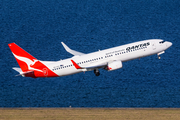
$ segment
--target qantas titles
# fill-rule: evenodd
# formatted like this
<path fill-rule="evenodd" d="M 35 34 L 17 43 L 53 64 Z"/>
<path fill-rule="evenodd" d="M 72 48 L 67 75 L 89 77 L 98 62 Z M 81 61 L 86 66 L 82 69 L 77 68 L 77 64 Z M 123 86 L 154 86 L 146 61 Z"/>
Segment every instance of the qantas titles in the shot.
<path fill-rule="evenodd" d="M 127 52 L 128 51 L 141 48 L 146 47 L 150 45 L 150 42 L 148 42 L 146 43 L 137 45 L 129 47 L 126 48 Z"/>

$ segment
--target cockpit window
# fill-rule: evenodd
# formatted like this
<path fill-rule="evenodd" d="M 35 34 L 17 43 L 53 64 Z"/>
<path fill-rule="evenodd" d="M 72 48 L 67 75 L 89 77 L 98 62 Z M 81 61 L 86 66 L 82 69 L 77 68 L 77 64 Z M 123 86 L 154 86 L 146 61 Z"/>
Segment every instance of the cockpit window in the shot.
<path fill-rule="evenodd" d="M 162 42 L 158 42 L 161 44 L 162 44 L 166 41 L 160 41 Z"/>

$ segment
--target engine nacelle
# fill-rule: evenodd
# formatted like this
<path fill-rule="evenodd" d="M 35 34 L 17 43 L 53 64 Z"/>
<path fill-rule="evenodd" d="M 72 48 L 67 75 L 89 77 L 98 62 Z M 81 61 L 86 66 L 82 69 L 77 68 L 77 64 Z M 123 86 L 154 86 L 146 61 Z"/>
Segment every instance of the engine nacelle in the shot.
<path fill-rule="evenodd" d="M 108 63 L 108 64 L 106 68 L 106 70 L 111 71 L 122 68 L 123 66 L 121 61 L 115 61 Z"/>

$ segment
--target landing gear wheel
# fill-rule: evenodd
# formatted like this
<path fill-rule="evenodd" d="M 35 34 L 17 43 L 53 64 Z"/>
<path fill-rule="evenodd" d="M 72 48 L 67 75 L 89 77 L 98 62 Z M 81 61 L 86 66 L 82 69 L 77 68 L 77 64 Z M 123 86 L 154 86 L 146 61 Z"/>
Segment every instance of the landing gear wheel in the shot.
<path fill-rule="evenodd" d="M 161 59 L 160 55 L 159 57 L 158 55 L 158 59 Z"/>
<path fill-rule="evenodd" d="M 95 68 L 94 72 L 96 76 L 99 76 L 100 74 L 97 68 L 96 70 Z"/>
<path fill-rule="evenodd" d="M 94 74 L 97 76 L 99 76 L 101 74 L 98 72 Z"/>

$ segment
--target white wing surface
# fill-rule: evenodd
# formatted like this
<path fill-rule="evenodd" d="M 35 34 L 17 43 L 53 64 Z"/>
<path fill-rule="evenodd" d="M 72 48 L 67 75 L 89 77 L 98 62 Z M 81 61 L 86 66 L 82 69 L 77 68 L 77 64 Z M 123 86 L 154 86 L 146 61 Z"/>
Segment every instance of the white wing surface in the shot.
<path fill-rule="evenodd" d="M 61 43 L 67 52 L 68 52 L 74 55 L 74 56 L 78 56 L 76 55 L 80 56 L 85 54 L 71 49 L 65 44 L 62 42 Z"/>

